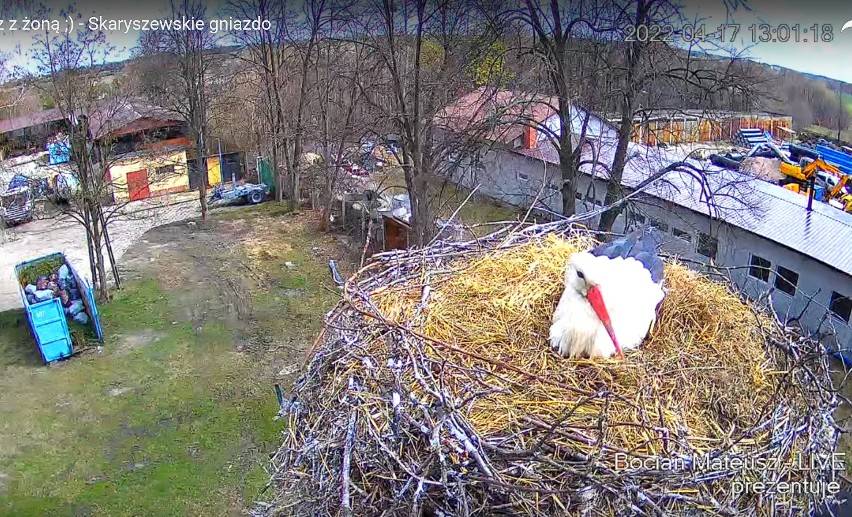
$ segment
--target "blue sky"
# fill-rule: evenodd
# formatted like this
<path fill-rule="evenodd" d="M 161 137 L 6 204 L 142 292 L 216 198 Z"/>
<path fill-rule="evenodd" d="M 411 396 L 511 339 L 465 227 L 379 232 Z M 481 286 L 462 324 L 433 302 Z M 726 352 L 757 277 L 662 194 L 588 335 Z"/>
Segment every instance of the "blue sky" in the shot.
<path fill-rule="evenodd" d="M 841 33 L 841 28 L 846 21 L 852 20 L 852 2 L 832 0 L 811 0 L 804 2 L 793 0 L 747 0 L 748 11 L 738 4 L 731 14 L 732 18 L 727 18 L 723 0 L 680 0 L 686 4 L 683 12 L 699 17 L 709 33 L 726 21 L 740 25 L 739 36 L 735 46 L 747 56 L 758 61 L 843 80 L 852 83 L 852 28 Z M 138 20 L 162 17 L 169 0 L 150 0 L 134 3 L 108 2 L 104 0 L 78 0 L 76 6 L 83 16 L 101 16 L 107 19 L 123 19 Z M 782 23 L 791 28 L 790 42 L 752 42 L 753 37 L 759 36 L 761 29 L 749 30 L 750 24 L 766 23 L 777 29 Z M 21 31 L 10 32 L 7 22 L 0 32 L 0 51 L 11 53 L 19 46 L 26 49 L 32 36 Z M 127 57 L 131 48 L 136 44 L 138 32 L 122 33 L 107 33 L 108 40 L 119 49 L 117 59 Z M 832 42 L 815 41 L 809 29 L 815 24 L 821 27 L 828 23 L 832 28 Z M 796 42 L 792 27 L 798 23 L 800 41 Z M 210 2 L 208 12 L 215 12 L 219 2 Z M 26 65 L 26 57 L 18 57 L 13 60 L 18 64 Z M 744 0 L 726 0 L 730 3 L 742 4 Z"/>
<path fill-rule="evenodd" d="M 805 2 L 798 0 L 748 0 L 749 10 L 739 8 L 732 12 L 732 22 L 740 25 L 740 40 L 738 47 L 747 51 L 746 55 L 758 61 L 842 80 L 852 83 L 852 28 L 840 33 L 844 23 L 852 19 L 852 2 L 832 0 L 809 0 Z M 783 24 L 791 28 L 799 24 L 799 42 L 795 42 L 792 33 L 788 42 L 752 42 L 753 36 L 760 36 L 760 28 L 756 27 L 753 35 L 749 25 L 764 23 L 776 29 Z M 726 22 L 726 12 L 720 1 L 705 1 L 700 3 L 690 1 L 690 9 L 700 17 L 705 17 L 708 29 Z M 821 27 L 828 23 L 832 28 L 832 42 L 815 42 L 810 29 L 815 23 Z M 773 38 L 777 40 L 777 31 Z M 803 33 L 807 27 L 808 34 Z"/>

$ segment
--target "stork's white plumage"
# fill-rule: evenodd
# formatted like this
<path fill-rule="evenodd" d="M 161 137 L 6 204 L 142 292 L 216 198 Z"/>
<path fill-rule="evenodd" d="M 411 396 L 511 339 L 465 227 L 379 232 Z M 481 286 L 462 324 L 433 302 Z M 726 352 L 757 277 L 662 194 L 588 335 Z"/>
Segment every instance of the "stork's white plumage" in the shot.
<path fill-rule="evenodd" d="M 656 320 L 657 310 L 665 295 L 662 284 L 663 264 L 656 251 L 658 241 L 651 230 L 640 231 L 602 245 L 588 252 L 575 253 L 569 260 L 565 274 L 565 289 L 554 314 L 550 334 L 551 347 L 563 357 L 578 358 L 606 358 L 637 348 L 647 336 Z"/>

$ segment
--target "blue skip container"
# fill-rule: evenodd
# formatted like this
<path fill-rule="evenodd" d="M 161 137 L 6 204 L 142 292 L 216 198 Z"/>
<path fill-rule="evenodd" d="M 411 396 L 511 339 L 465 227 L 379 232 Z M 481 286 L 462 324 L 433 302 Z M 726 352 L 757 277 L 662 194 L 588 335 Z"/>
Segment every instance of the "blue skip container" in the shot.
<path fill-rule="evenodd" d="M 28 267 L 43 261 L 60 259 L 63 264 L 69 268 L 82 299 L 85 311 L 99 341 L 104 340 L 92 288 L 85 279 L 81 277 L 62 253 L 58 252 L 31 260 L 22 262 L 15 266 L 15 275 L 18 282 L 19 291 L 32 333 L 45 364 L 69 357 L 74 353 L 73 344 L 69 330 L 65 312 L 60 299 L 56 298 L 31 304 L 26 295 L 25 288 L 21 280 L 21 274 Z"/>

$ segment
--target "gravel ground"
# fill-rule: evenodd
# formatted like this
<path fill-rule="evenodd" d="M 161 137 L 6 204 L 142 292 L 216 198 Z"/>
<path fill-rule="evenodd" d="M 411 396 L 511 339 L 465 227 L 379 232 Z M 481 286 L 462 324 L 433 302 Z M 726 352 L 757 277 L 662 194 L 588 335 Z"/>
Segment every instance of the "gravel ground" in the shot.
<path fill-rule="evenodd" d="M 69 218 L 38 220 L 2 231 L 0 235 L 0 311 L 17 308 L 22 306 L 13 267 L 18 263 L 59 251 L 64 253 L 80 274 L 90 279 L 90 269 L 84 229 L 80 224 Z M 197 217 L 200 212 L 196 193 L 185 193 L 129 203 L 110 221 L 108 229 L 112 240 L 113 252 L 118 262 L 127 249 L 151 228 L 177 221 Z"/>

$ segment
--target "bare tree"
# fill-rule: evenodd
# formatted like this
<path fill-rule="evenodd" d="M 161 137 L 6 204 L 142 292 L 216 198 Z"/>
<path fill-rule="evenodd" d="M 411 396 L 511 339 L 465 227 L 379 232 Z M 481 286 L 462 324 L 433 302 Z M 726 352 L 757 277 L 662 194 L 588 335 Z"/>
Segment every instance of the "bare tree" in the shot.
<path fill-rule="evenodd" d="M 575 199 L 582 152 L 586 146 L 591 112 L 579 108 L 581 99 L 591 100 L 594 96 L 589 92 L 599 92 L 599 88 L 594 88 L 595 70 L 589 66 L 588 60 L 597 60 L 605 48 L 599 45 L 578 46 L 577 42 L 591 40 L 596 33 L 610 31 L 612 10 L 606 2 L 596 1 L 577 3 L 567 3 L 556 0 L 544 2 L 525 0 L 520 8 L 511 7 L 507 14 L 513 20 L 519 22 L 519 48 L 537 58 L 543 66 L 546 83 L 555 96 L 555 101 L 551 106 L 558 118 L 558 128 L 548 127 L 535 120 L 524 121 L 544 133 L 557 149 L 561 177 L 562 209 L 563 214 L 569 216 L 576 212 Z"/>
<path fill-rule="evenodd" d="M 496 34 L 490 19 L 474 4 L 456 1 L 410 0 L 377 0 L 361 8 L 352 7 L 360 36 L 354 43 L 366 46 L 375 65 L 369 88 L 363 88 L 365 99 L 376 112 L 374 134 L 385 135 L 390 131 L 398 133 L 402 149 L 398 160 L 404 172 L 406 186 L 412 204 L 410 243 L 420 245 L 427 244 L 435 233 L 435 211 L 430 194 L 430 181 L 441 175 L 452 161 L 447 159 L 450 154 L 463 148 L 470 149 L 483 133 L 455 127 L 451 139 L 446 131 L 438 138 L 435 122 L 437 114 L 454 100 L 471 90 L 474 82 L 469 70 L 470 63 L 479 62 L 483 55 L 491 51 Z"/>
<path fill-rule="evenodd" d="M 299 202 L 306 138 L 316 120 L 309 114 L 312 97 L 312 83 L 319 45 L 329 36 L 332 25 L 344 10 L 346 2 L 331 0 L 309 0 L 298 4 L 269 0 L 228 0 L 227 11 L 240 18 L 260 18 L 272 21 L 273 29 L 266 31 L 239 31 L 231 34 L 243 46 L 235 55 L 248 63 L 250 72 L 257 78 L 260 94 L 255 102 L 266 127 L 265 146 L 271 155 L 273 168 L 276 175 L 276 197 L 281 202 L 286 194 L 297 207 Z"/>
<path fill-rule="evenodd" d="M 109 105 L 104 105 L 99 76 L 100 69 L 112 58 L 113 48 L 106 42 L 104 33 L 83 27 L 72 34 L 45 32 L 34 36 L 30 56 L 37 69 L 37 76 L 28 79 L 34 87 L 51 96 L 67 124 L 70 153 L 79 187 L 62 213 L 76 220 L 85 228 L 93 283 L 102 302 L 108 298 L 105 250 L 110 254 L 116 285 L 120 282 L 112 259 L 104 203 L 108 196 L 109 183 L 103 158 L 104 150 L 95 144 L 90 121 L 91 114 L 98 110 L 102 118 L 110 118 Z M 61 17 L 81 17 L 71 6 L 61 11 Z M 50 9 L 42 6 L 36 14 L 45 17 L 50 16 Z"/>
<path fill-rule="evenodd" d="M 741 56 L 742 50 L 736 51 L 724 41 L 711 39 L 705 41 L 696 31 L 703 27 L 701 19 L 688 19 L 683 15 L 682 6 L 668 0 L 624 0 L 618 3 L 618 10 L 608 35 L 618 41 L 631 40 L 617 45 L 604 73 L 611 76 L 618 106 L 617 138 L 604 205 L 610 205 L 623 196 L 622 179 L 628 159 L 628 148 L 634 135 L 634 120 L 641 111 L 657 107 L 666 108 L 675 115 L 684 108 L 700 108 L 709 119 L 720 109 L 752 110 L 757 107 L 757 87 L 764 79 Z M 672 27 L 669 37 L 692 42 L 685 50 L 676 45 L 640 36 L 637 27 Z M 605 212 L 601 217 L 598 229 L 609 233 L 623 208 L 616 207 Z M 721 58 L 709 59 L 701 55 L 709 49 L 722 54 Z M 676 109 L 671 109 L 673 101 Z"/>
<path fill-rule="evenodd" d="M 317 95 L 313 104 L 318 124 L 315 136 L 318 149 L 322 155 L 322 163 L 318 165 L 319 171 L 317 182 L 321 192 L 320 201 L 322 209 L 322 230 L 329 230 L 329 210 L 340 178 L 343 173 L 341 165 L 348 143 L 359 137 L 362 128 L 372 126 L 371 121 L 366 118 L 364 111 L 358 109 L 363 100 L 361 88 L 368 73 L 366 56 L 369 52 L 368 48 L 338 39 L 327 39 L 318 45 L 313 92 Z"/>
<path fill-rule="evenodd" d="M 556 98 L 555 109 L 559 122 L 557 129 L 539 128 L 553 140 L 558 152 L 562 183 L 563 214 L 571 216 L 575 210 L 576 179 L 581 164 L 590 158 L 583 153 L 593 135 L 599 152 L 601 146 L 609 147 L 607 168 L 611 177 L 604 204 L 615 206 L 603 214 L 599 226 L 602 231 L 609 231 L 623 207 L 614 203 L 624 195 L 621 184 L 630 144 L 634 136 L 634 119 L 641 113 L 651 108 L 681 109 L 688 108 L 708 109 L 732 106 L 734 98 L 751 107 L 754 100 L 751 77 L 738 56 L 708 59 L 695 54 L 709 49 L 701 46 L 707 34 L 695 34 L 703 26 L 701 20 L 687 20 L 681 6 L 669 0 L 624 0 L 569 3 L 552 0 L 542 3 L 529 0 L 520 8 L 510 8 L 512 19 L 519 21 L 519 47 L 538 59 L 545 68 L 548 86 Z M 589 110 L 581 107 L 596 109 L 603 118 L 610 118 L 612 112 L 616 121 L 614 141 L 604 142 L 604 131 L 589 133 Z M 655 27 L 672 29 L 660 35 L 649 34 Z M 685 49 L 674 41 L 696 42 Z M 713 50 L 725 50 L 718 44 Z M 719 41 L 711 37 L 706 41 Z"/>
<path fill-rule="evenodd" d="M 300 188 L 302 156 L 305 142 L 307 107 L 309 97 L 310 71 L 314 65 L 317 46 L 324 37 L 328 36 L 327 32 L 337 15 L 338 9 L 332 0 L 308 0 L 302 4 L 304 9 L 295 16 L 283 20 L 286 24 L 285 31 L 288 45 L 294 50 L 298 69 L 298 92 L 295 105 L 291 112 L 289 123 L 291 132 L 285 140 L 286 151 L 285 156 L 288 171 L 287 184 L 294 206 L 298 207 L 300 199 Z"/>
<path fill-rule="evenodd" d="M 275 189 L 276 199 L 280 202 L 284 199 L 285 179 L 281 166 L 282 155 L 286 148 L 283 144 L 287 134 L 287 123 L 285 113 L 285 102 L 282 98 L 286 93 L 286 88 L 291 76 L 288 66 L 288 48 L 285 44 L 286 35 L 285 30 L 286 7 L 284 2 L 273 0 L 228 0 L 226 10 L 239 19 L 259 17 L 272 22 L 272 30 L 262 31 L 236 31 L 231 35 L 242 44 L 235 56 L 246 62 L 250 81 L 259 93 L 253 96 L 253 104 L 266 131 L 262 144 L 271 155 L 272 165 L 276 180 Z"/>
<path fill-rule="evenodd" d="M 216 45 L 214 37 L 208 30 L 180 30 L 176 28 L 167 30 L 143 32 L 140 38 L 138 52 L 140 57 L 146 60 L 148 66 L 143 68 L 139 83 L 141 90 L 154 102 L 180 115 L 187 123 L 190 134 L 195 146 L 195 167 L 191 172 L 198 190 L 202 221 L 207 218 L 207 180 L 204 159 L 210 114 L 210 83 L 213 78 L 211 71 L 214 59 L 211 54 Z M 206 4 L 199 0 L 171 0 L 169 9 L 172 18 L 204 19 L 207 13 Z"/>

